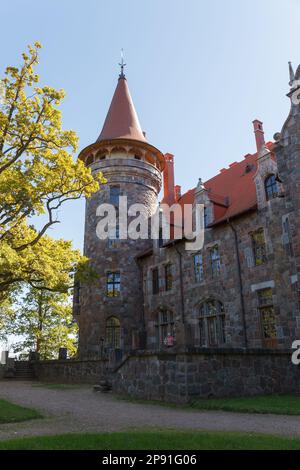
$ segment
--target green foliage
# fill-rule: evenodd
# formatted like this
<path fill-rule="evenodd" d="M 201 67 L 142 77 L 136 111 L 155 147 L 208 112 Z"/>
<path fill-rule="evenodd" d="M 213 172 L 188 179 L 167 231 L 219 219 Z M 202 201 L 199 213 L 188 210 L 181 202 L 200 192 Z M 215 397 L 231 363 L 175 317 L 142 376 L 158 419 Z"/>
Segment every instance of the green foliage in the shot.
<path fill-rule="evenodd" d="M 61 206 L 67 201 L 90 196 L 99 189 L 99 183 L 105 181 L 100 172 L 95 178 L 80 160 L 74 160 L 78 139 L 75 131 L 62 129 L 61 113 L 59 107 L 65 95 L 64 90 L 56 90 L 48 86 L 38 87 L 39 78 L 35 71 L 39 60 L 38 53 L 41 46 L 37 43 L 29 48 L 28 53 L 24 53 L 21 67 L 7 67 L 3 81 L 4 97 L 0 104 L 0 294 L 3 298 L 8 298 L 12 291 L 24 283 L 41 289 L 45 288 L 58 291 L 66 291 L 72 283 L 70 273 L 75 271 L 78 263 L 82 266 L 88 261 L 77 251 L 73 250 L 70 243 L 63 240 L 54 240 L 46 235 L 47 230 L 55 224 L 59 223 L 58 212 Z M 31 224 L 33 215 L 41 221 L 41 227 L 37 228 Z"/>
<path fill-rule="evenodd" d="M 72 307 L 68 295 L 64 293 L 45 291 L 47 290 L 38 290 L 31 287 L 15 304 L 9 316 L 7 316 L 3 330 L 6 335 L 18 335 L 23 338 L 12 346 L 14 352 L 34 351 L 40 354 L 40 359 L 57 359 L 59 347 L 66 347 L 72 357 L 76 352 L 77 338 L 77 324 L 72 321 Z"/>
<path fill-rule="evenodd" d="M 39 418 L 43 417 L 38 412 L 32 409 L 26 408 L 9 402 L 5 400 L 0 400 L 0 423 L 4 423 L 19 422 Z"/>
<path fill-rule="evenodd" d="M 153 431 L 137 430 L 131 431 L 110 433 L 94 434 L 68 434 L 52 436 L 42 436 L 4 441 L 0 441 L 0 450 L 300 450 L 300 438 L 287 438 L 283 437 L 257 434 L 215 432 L 183 431 L 168 430 L 164 431 L 157 430 Z"/>

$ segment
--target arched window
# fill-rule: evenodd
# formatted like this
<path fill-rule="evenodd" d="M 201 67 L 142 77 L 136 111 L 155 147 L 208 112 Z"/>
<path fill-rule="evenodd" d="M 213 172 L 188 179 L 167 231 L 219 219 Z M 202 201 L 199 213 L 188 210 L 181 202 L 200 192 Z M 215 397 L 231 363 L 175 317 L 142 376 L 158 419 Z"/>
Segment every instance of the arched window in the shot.
<path fill-rule="evenodd" d="M 121 337 L 121 333 L 120 322 L 118 318 L 114 317 L 111 317 L 106 320 L 106 330 L 105 339 L 106 347 L 116 349 L 120 349 Z"/>
<path fill-rule="evenodd" d="M 94 160 L 94 159 L 93 155 L 89 155 L 86 160 L 86 165 L 88 166 L 92 164 Z"/>
<path fill-rule="evenodd" d="M 265 181 L 265 187 L 266 199 L 269 200 L 273 199 L 277 197 L 279 193 L 279 189 L 278 184 L 276 180 L 276 176 L 273 174 L 267 177 Z"/>
<path fill-rule="evenodd" d="M 173 313 L 168 310 L 162 310 L 157 313 L 155 321 L 156 342 L 157 346 L 162 346 L 167 345 L 167 341 L 168 335 L 174 337 L 175 330 L 174 329 L 174 320 Z"/>
<path fill-rule="evenodd" d="M 200 347 L 213 347 L 217 346 L 224 345 L 226 341 L 225 336 L 225 312 L 224 307 L 222 303 L 216 300 L 207 300 L 200 305 L 199 314 L 199 329 Z"/>

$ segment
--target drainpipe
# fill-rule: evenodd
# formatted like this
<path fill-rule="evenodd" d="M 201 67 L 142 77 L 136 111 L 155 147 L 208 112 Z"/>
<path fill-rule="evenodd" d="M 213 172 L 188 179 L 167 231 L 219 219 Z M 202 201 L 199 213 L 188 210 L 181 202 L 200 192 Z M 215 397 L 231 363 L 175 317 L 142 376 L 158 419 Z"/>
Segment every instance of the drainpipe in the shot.
<path fill-rule="evenodd" d="M 230 221 L 228 218 L 227 222 L 233 231 L 235 244 L 235 248 L 237 260 L 238 276 L 239 282 L 240 298 L 242 314 L 242 319 L 244 334 L 244 342 L 245 348 L 248 348 L 247 329 L 246 318 L 245 303 L 243 290 L 243 286 L 241 268 L 241 264 L 239 248 L 238 243 L 238 237 L 236 229 Z"/>
<path fill-rule="evenodd" d="M 142 324 L 144 331 L 145 329 L 145 314 L 144 310 L 145 308 L 144 301 L 145 303 L 144 290 L 144 282 L 143 278 L 144 272 L 142 262 L 139 260 L 137 260 L 137 264 L 140 272 L 141 288 L 141 292 L 142 308 L 141 317 L 142 315 Z"/>
<path fill-rule="evenodd" d="M 179 266 L 180 284 L 181 303 L 181 312 L 182 322 L 184 325 L 185 321 L 185 314 L 184 299 L 183 280 L 182 260 L 182 254 L 178 248 L 177 248 L 174 243 L 174 247 L 179 256 Z"/>

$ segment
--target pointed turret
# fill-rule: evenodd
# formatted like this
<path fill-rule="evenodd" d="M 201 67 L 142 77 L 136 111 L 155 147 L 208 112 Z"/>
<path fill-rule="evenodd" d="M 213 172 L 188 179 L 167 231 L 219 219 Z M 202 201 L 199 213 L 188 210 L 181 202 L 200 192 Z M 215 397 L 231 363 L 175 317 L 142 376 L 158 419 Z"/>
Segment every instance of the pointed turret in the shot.
<path fill-rule="evenodd" d="M 124 72 L 125 65 L 122 57 L 122 62 L 119 64 L 121 68 L 117 84 L 103 127 L 99 136 L 94 143 L 84 148 L 80 153 L 78 158 L 83 161 L 88 166 L 96 162 L 105 158 L 109 159 L 121 150 L 129 158 L 139 159 L 152 164 L 162 172 L 166 164 L 162 152 L 148 142 L 142 129 L 131 96 Z"/>
<path fill-rule="evenodd" d="M 291 62 L 287 63 L 289 64 L 289 73 L 290 79 L 289 83 L 290 87 L 292 87 L 295 79 L 295 75 L 292 64 Z"/>
<path fill-rule="evenodd" d="M 99 190 L 86 200 L 86 217 L 84 251 L 98 277 L 96 289 L 92 289 L 87 285 L 82 285 L 80 292 L 80 313 L 77 317 L 80 331 L 79 340 L 79 357 L 84 358 L 100 357 L 106 349 L 113 356 L 120 358 L 133 349 L 146 349 L 146 337 L 143 312 L 144 304 L 141 286 L 141 266 L 137 260 L 139 255 L 152 249 L 153 243 L 143 232 L 146 223 L 150 232 L 152 218 L 158 211 L 158 195 L 161 189 L 165 158 L 161 151 L 148 142 L 143 134 L 130 94 L 124 72 L 124 63 L 122 59 L 118 83 L 101 133 L 97 141 L 82 150 L 78 158 L 90 168 L 93 175 L 101 173 L 108 183 L 101 185 Z M 141 236 L 135 237 L 131 227 L 133 213 L 131 209 L 137 206 L 144 208 L 139 212 L 144 221 L 140 223 Z M 112 212 L 108 211 L 109 223 L 107 232 L 101 232 L 100 225 L 105 224 L 107 204 L 121 210 L 114 212 L 115 220 L 111 216 Z M 108 337 L 108 328 L 117 328 L 113 342 Z M 117 281 L 118 287 L 111 291 L 110 278 Z M 107 234 L 111 237 L 108 241 Z M 124 207 L 124 195 L 126 200 Z"/>
<path fill-rule="evenodd" d="M 121 139 L 131 139 L 143 142 L 147 142 L 140 125 L 139 121 L 131 96 L 125 76 L 122 69 L 111 103 L 111 104 L 100 135 L 96 141 L 99 142 L 104 140 Z"/>

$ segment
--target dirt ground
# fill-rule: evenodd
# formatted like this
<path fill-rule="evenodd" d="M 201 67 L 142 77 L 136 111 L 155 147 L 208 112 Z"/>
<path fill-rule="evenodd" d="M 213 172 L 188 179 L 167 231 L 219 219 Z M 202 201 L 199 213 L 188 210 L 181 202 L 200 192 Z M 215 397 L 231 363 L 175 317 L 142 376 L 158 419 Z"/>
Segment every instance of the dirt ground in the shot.
<path fill-rule="evenodd" d="M 286 436 L 300 436 L 300 417 L 294 416 L 285 416 L 233 413 L 214 411 L 192 411 L 169 408 L 156 405 L 149 405 L 127 402 L 119 399 L 110 394 L 105 394 L 93 391 L 92 386 L 81 386 L 64 389 L 50 389 L 38 382 L 0 381 L 0 398 L 6 399 L 14 403 L 37 409 L 43 414 L 46 418 L 19 423 L 0 424 L 0 440 L 24 436 L 45 435 L 80 432 L 103 432 L 120 431 L 130 428 L 150 428 L 191 429 L 211 431 L 230 431 L 275 434 Z"/>

